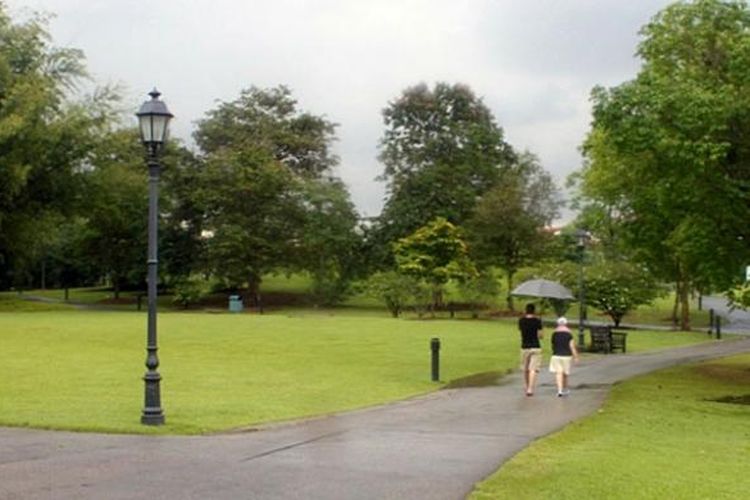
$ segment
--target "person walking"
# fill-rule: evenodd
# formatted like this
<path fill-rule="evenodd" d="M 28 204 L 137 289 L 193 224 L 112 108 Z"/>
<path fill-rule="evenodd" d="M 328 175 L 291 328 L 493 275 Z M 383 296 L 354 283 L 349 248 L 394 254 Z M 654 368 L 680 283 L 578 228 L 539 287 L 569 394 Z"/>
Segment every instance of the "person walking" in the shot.
<path fill-rule="evenodd" d="M 568 382 L 571 371 L 572 360 L 579 361 L 579 355 L 572 334 L 567 325 L 567 320 L 564 316 L 557 319 L 557 326 L 551 337 L 552 353 L 549 365 L 549 369 L 555 376 L 558 397 L 563 397 L 569 394 Z"/>
<path fill-rule="evenodd" d="M 532 396 L 535 389 L 537 375 L 541 366 L 542 360 L 542 350 L 540 340 L 543 336 L 541 319 L 535 315 L 535 305 L 532 303 L 528 303 L 525 309 L 525 315 L 519 318 L 518 324 L 521 335 L 521 368 L 524 373 L 525 392 L 526 396 Z"/>

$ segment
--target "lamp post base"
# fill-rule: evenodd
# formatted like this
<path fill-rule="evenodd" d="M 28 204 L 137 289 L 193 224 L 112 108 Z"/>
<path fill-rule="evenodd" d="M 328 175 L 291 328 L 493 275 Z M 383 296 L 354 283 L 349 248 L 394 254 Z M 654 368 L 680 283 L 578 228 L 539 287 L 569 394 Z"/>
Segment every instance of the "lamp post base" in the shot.
<path fill-rule="evenodd" d="M 145 425 L 161 425 L 165 423 L 165 418 L 163 412 L 161 408 L 144 408 L 143 413 L 141 419 L 141 423 Z"/>
<path fill-rule="evenodd" d="M 141 423 L 145 425 L 160 425 L 164 423 L 164 414 L 161 406 L 160 389 L 160 382 L 161 378 L 160 374 L 156 372 L 154 364 L 159 364 L 156 360 L 155 348 L 149 354 L 149 358 L 150 370 L 144 375 L 145 387 L 145 397 L 144 406 L 141 419 Z"/>

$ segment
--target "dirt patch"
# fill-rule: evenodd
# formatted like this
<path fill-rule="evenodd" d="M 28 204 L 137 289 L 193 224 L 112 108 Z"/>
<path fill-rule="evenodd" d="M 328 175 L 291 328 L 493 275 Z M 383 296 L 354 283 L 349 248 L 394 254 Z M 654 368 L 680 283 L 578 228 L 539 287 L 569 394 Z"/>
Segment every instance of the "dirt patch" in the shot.
<path fill-rule="evenodd" d="M 732 404 L 743 405 L 750 405 L 750 393 L 745 395 L 735 396 L 727 396 L 719 398 L 713 399 L 707 399 L 707 401 Z"/>
<path fill-rule="evenodd" d="M 743 365 L 709 364 L 703 364 L 693 368 L 697 373 L 705 377 L 721 381 L 729 382 L 733 383 L 750 384 L 750 367 Z"/>
<path fill-rule="evenodd" d="M 137 303 L 137 298 L 125 297 L 121 297 L 116 299 L 112 297 L 104 299 L 98 301 L 97 304 L 108 305 L 129 305 Z M 143 304 L 146 304 L 146 301 L 144 297 Z"/>

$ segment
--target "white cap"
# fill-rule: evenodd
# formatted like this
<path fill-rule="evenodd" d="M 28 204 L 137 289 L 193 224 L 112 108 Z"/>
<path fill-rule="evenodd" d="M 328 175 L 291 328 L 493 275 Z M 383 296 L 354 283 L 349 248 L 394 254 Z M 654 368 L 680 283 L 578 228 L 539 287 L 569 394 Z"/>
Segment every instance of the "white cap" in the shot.
<path fill-rule="evenodd" d="M 568 322 L 566 318 L 565 317 L 561 317 L 557 319 L 557 324 L 560 325 L 567 325 Z"/>

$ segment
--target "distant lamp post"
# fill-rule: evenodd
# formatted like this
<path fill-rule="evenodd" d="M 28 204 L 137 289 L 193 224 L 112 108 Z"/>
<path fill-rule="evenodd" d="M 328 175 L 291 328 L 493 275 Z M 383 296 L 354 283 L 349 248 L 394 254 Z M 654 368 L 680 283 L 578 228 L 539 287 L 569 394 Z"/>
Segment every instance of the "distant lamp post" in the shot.
<path fill-rule="evenodd" d="M 585 305 L 586 295 L 584 273 L 585 249 L 590 237 L 589 232 L 583 229 L 578 229 L 575 234 L 577 241 L 577 246 L 579 261 L 579 313 L 578 336 L 578 346 L 583 349 L 585 346 L 585 336 L 584 332 L 586 316 L 586 303 Z"/>
<path fill-rule="evenodd" d="M 155 89 L 149 93 L 151 100 L 144 102 L 136 115 L 138 117 L 142 143 L 146 149 L 146 157 L 149 173 L 148 246 L 147 265 L 148 311 L 146 372 L 144 376 L 145 388 L 145 402 L 140 423 L 148 425 L 160 425 L 164 423 L 164 414 L 161 406 L 160 389 L 161 377 L 157 369 L 159 365 L 157 350 L 157 292 L 158 248 L 157 244 L 158 216 L 158 187 L 160 171 L 159 156 L 167 142 L 169 121 L 173 116 L 168 110 L 164 102 L 159 99 L 160 93 Z"/>

